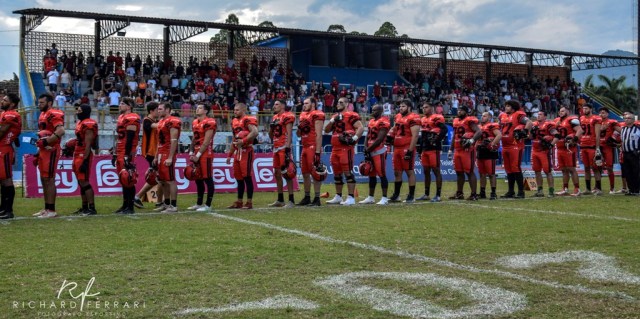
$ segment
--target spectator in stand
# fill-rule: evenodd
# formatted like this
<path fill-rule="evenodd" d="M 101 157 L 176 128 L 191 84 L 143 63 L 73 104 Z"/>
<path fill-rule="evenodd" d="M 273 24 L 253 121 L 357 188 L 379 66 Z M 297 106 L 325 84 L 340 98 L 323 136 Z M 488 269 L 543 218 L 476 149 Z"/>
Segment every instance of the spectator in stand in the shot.
<path fill-rule="evenodd" d="M 50 71 L 49 71 L 47 75 L 49 87 L 49 91 L 55 94 L 57 90 L 58 83 L 60 74 L 58 72 L 55 68 Z"/>

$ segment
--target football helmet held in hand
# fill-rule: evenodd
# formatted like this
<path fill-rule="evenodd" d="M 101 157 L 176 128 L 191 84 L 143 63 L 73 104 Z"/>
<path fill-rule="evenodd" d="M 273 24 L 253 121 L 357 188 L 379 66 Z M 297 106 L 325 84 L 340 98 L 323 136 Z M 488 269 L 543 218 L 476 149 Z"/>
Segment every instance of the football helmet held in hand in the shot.
<path fill-rule="evenodd" d="M 373 170 L 373 166 L 371 162 L 367 160 L 363 160 L 359 165 L 359 171 L 362 176 L 368 176 L 371 172 Z"/>
<path fill-rule="evenodd" d="M 311 174 L 314 180 L 320 182 L 325 180 L 328 174 L 328 170 L 326 166 L 322 163 L 320 163 L 311 170 Z"/>
<path fill-rule="evenodd" d="M 119 179 L 122 186 L 125 187 L 135 187 L 135 186 L 137 182 L 138 174 L 136 170 L 134 169 L 127 169 L 125 168 L 120 171 L 118 175 L 119 175 Z"/>
<path fill-rule="evenodd" d="M 187 179 L 191 181 L 197 180 L 202 178 L 201 172 L 197 166 L 192 164 L 193 165 L 187 165 L 184 170 L 184 174 Z"/>
<path fill-rule="evenodd" d="M 62 151 L 62 156 L 67 157 L 72 157 L 75 150 L 75 148 L 77 144 L 77 139 L 75 138 L 71 138 L 66 142 Z"/>

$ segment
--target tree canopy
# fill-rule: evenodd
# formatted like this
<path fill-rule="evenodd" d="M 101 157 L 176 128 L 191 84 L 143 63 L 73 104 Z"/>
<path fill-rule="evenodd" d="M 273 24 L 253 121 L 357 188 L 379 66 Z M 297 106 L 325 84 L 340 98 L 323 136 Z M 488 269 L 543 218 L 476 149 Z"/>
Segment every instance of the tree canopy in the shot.
<path fill-rule="evenodd" d="M 584 87 L 588 90 L 593 92 L 606 103 L 616 107 L 622 111 L 629 111 L 636 112 L 637 89 L 626 85 L 626 76 L 619 76 L 621 77 L 611 79 L 604 75 L 597 75 L 598 79 L 604 84 L 597 86 L 595 85 L 593 80 L 593 75 L 589 75 L 585 80 Z"/>

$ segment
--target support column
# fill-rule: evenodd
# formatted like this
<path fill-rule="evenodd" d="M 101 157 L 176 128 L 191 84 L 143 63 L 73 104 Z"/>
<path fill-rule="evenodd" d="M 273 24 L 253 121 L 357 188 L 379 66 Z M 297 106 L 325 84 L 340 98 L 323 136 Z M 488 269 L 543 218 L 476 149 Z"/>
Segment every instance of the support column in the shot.
<path fill-rule="evenodd" d="M 168 61 L 169 60 L 170 52 L 170 46 L 169 48 L 170 40 L 170 25 L 169 27 L 168 25 L 164 27 L 163 34 L 163 55 L 164 61 Z"/>
<path fill-rule="evenodd" d="M 489 83 L 490 80 L 491 82 L 492 72 L 492 58 L 491 60 L 492 54 L 492 50 L 487 48 L 484 52 L 485 72 L 485 83 Z"/>
<path fill-rule="evenodd" d="M 97 57 L 101 55 L 101 22 L 98 20 L 96 20 L 94 26 L 95 24 L 94 31 L 94 57 Z"/>

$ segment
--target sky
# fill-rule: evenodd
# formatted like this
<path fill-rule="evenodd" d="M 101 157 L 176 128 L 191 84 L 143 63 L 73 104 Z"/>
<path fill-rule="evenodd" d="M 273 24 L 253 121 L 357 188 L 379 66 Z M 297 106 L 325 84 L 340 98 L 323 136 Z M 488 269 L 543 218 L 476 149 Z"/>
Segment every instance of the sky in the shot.
<path fill-rule="evenodd" d="M 11 78 L 18 71 L 19 15 L 11 13 L 16 10 L 31 8 L 43 8 L 64 10 L 204 21 L 224 22 L 229 14 L 235 13 L 241 24 L 256 25 L 263 21 L 268 20 L 281 27 L 325 31 L 330 24 L 342 24 L 348 32 L 357 31 L 372 35 L 386 21 L 391 22 L 400 34 L 407 34 L 410 38 L 511 46 L 600 54 L 610 50 L 622 50 L 636 52 L 636 45 L 633 41 L 637 19 L 633 15 L 636 9 L 635 1 L 587 0 L 578 1 L 558 0 L 517 1 L 499 0 L 373 0 L 363 1 L 341 0 L 246 0 L 242 1 L 194 0 L 141 0 L 128 2 L 91 0 L 78 1 L 58 0 L 0 0 L 0 80 Z M 93 34 L 94 20 L 48 18 L 35 31 Z M 162 27 L 137 24 L 133 24 L 126 29 L 127 37 L 162 38 Z M 218 30 L 211 30 L 188 41 L 208 41 Z"/>

